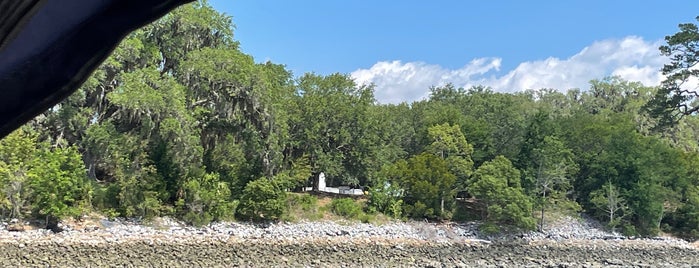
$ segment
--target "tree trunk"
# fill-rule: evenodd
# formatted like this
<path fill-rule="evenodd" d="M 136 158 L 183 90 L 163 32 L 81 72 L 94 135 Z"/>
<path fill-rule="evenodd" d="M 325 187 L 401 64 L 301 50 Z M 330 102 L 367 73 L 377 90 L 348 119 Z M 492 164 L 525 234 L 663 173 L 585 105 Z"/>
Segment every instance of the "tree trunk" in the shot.
<path fill-rule="evenodd" d="M 312 175 L 312 191 L 317 192 L 319 191 L 319 177 L 320 173 L 316 172 L 315 171 Z"/>
<path fill-rule="evenodd" d="M 615 210 L 613 209 L 608 210 L 610 211 L 609 219 L 610 223 L 611 224 L 614 220 L 614 212 Z"/>
<path fill-rule="evenodd" d="M 541 232 L 545 231 L 544 230 L 545 211 L 546 199 L 546 193 L 544 190 L 543 195 L 543 196 L 541 208 L 541 218 L 539 230 Z"/>
<path fill-rule="evenodd" d="M 444 214 L 444 198 L 442 195 L 440 207 L 441 211 L 440 209 L 441 214 Z"/>

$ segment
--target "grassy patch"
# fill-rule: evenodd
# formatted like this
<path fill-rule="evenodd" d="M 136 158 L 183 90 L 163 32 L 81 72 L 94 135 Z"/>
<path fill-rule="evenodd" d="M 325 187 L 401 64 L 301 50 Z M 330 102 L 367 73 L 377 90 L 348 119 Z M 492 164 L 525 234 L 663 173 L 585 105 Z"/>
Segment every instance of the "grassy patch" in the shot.
<path fill-rule="evenodd" d="M 377 215 L 373 214 L 364 212 L 364 208 L 366 204 L 366 200 L 357 200 L 350 198 L 340 198 L 338 199 L 333 199 L 328 206 L 331 212 L 346 219 L 352 220 L 356 220 L 360 221 L 364 223 L 371 223 L 375 221 Z"/>
<path fill-rule="evenodd" d="M 367 199 L 340 198 L 336 198 L 325 196 L 318 196 L 306 193 L 288 193 L 287 198 L 288 213 L 283 216 L 282 220 L 289 222 L 297 222 L 302 220 L 315 221 L 323 220 L 335 222 L 341 224 L 350 224 L 357 221 L 365 223 L 380 224 L 386 223 L 392 221 L 392 218 L 381 213 L 369 213 L 365 212 Z"/>
<path fill-rule="evenodd" d="M 283 218 L 284 221 L 295 222 L 301 220 L 307 220 L 314 221 L 322 219 L 324 214 L 326 211 L 320 203 L 318 197 L 305 193 L 289 193 L 287 196 L 287 204 L 288 208 L 287 213 Z"/>

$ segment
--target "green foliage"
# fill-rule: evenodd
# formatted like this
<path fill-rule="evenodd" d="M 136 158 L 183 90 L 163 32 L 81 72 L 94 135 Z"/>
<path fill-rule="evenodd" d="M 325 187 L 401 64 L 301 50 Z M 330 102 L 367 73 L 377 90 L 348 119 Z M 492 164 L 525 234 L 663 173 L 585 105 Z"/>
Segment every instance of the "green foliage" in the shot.
<path fill-rule="evenodd" d="M 494 223 L 489 222 L 485 222 L 480 225 L 479 228 L 480 231 L 485 234 L 495 234 L 501 232 L 503 232 L 502 231 L 501 227 Z"/>
<path fill-rule="evenodd" d="M 376 151 L 371 149 L 380 145 L 379 134 L 372 131 L 370 123 L 375 119 L 369 117 L 370 113 L 369 108 L 374 102 L 373 87 L 359 86 L 347 75 L 335 74 L 324 76 L 312 74 L 306 74 L 299 78 L 297 90 L 300 95 L 296 97 L 294 116 L 290 123 L 295 126 L 291 133 L 294 137 L 293 141 L 296 149 L 308 154 L 312 173 L 325 172 L 328 186 L 339 185 L 365 185 L 368 177 L 371 172 L 372 158 Z"/>
<path fill-rule="evenodd" d="M 428 137 L 431 142 L 427 147 L 426 150 L 446 160 L 448 164 L 450 172 L 456 176 L 459 187 L 463 189 L 466 179 L 471 176 L 473 169 L 473 163 L 471 156 L 473 153 L 473 146 L 468 143 L 461 130 L 459 125 L 442 124 L 433 126 L 428 129 Z"/>
<path fill-rule="evenodd" d="M 321 208 L 318 204 L 318 197 L 306 193 L 296 194 L 292 193 L 287 195 L 287 212 L 284 216 L 283 220 L 287 221 L 308 220 L 320 220 L 323 216 L 323 212 Z"/>
<path fill-rule="evenodd" d="M 663 75 L 666 77 L 654 97 L 645 107 L 650 113 L 650 114 L 658 119 L 660 127 L 666 127 L 676 123 L 679 118 L 695 114 L 699 109 L 696 103 L 697 92 L 694 85 L 685 85 L 690 79 L 699 77 L 699 71 L 694 68 L 699 62 L 699 27 L 693 23 L 684 23 L 679 25 L 679 31 L 672 35 L 666 36 L 665 39 L 667 44 L 660 47 L 661 54 L 670 58 L 670 63 L 664 65 L 661 70 Z M 699 17 L 695 18 L 699 21 Z"/>
<path fill-rule="evenodd" d="M 286 190 L 295 189 L 303 185 L 308 179 L 311 175 L 311 168 L 306 157 L 298 158 L 297 161 L 291 164 L 291 167 L 287 171 L 281 172 L 276 175 L 275 179 L 280 186 L 281 187 Z"/>
<path fill-rule="evenodd" d="M 449 171 L 446 160 L 429 153 L 424 153 L 411 158 L 406 161 L 402 160 L 391 166 L 387 166 L 384 172 L 389 181 L 398 185 L 402 189 L 406 215 L 415 218 L 432 218 L 447 219 L 451 217 L 454 206 L 454 201 L 456 176 Z"/>
<path fill-rule="evenodd" d="M 11 218 L 18 218 L 23 216 L 23 208 L 27 200 L 27 172 L 31 169 L 33 160 L 36 157 L 37 151 L 36 137 L 22 129 L 12 133 L 0 141 L 0 184 L 2 188 L 0 192 L 0 203 L 3 212 L 3 216 L 7 215 Z"/>
<path fill-rule="evenodd" d="M 318 210 L 318 197 L 308 194 L 293 194 L 288 196 L 288 200 L 287 201 L 290 208 L 295 208 L 297 207 L 304 211 Z"/>
<path fill-rule="evenodd" d="M 546 207 L 558 203 L 551 200 L 558 201 L 563 204 L 568 203 L 566 193 L 572 186 L 571 179 L 577 172 L 578 167 L 574 161 L 572 151 L 565 146 L 561 140 L 554 136 L 545 136 L 539 147 L 533 150 L 534 162 L 534 166 L 529 174 L 535 173 L 535 178 L 529 179 L 535 182 L 533 192 L 537 194 L 541 211 L 540 230 L 544 231 Z"/>
<path fill-rule="evenodd" d="M 664 197 L 662 197 L 663 191 L 662 187 L 654 183 L 640 182 L 631 190 L 630 207 L 635 213 L 634 225 L 638 233 L 645 236 L 655 236 L 660 230 L 660 225 L 664 211 Z"/>
<path fill-rule="evenodd" d="M 233 36 L 231 17 L 217 12 L 203 0 L 179 9 L 126 37 L 77 92 L 0 142 L 0 211 L 4 217 L 26 217 L 31 210 L 37 216 L 60 217 L 79 214 L 91 206 L 112 216 L 139 217 L 174 215 L 198 225 L 239 216 L 248 221 L 321 217 L 314 197 L 285 194 L 307 186 L 309 177 L 324 171 L 329 186 L 352 185 L 370 187 L 366 212 L 348 203 L 339 210 L 361 221 L 371 221 L 376 211 L 396 218 L 441 219 L 471 219 L 481 211 L 485 231 L 495 231 L 508 224 L 529 230 L 533 225 L 532 211 L 534 202 L 541 210 L 582 210 L 630 234 L 653 235 L 661 228 L 684 237 L 699 237 L 699 156 L 699 123 L 694 92 L 688 82 L 699 74 L 693 67 L 698 61 L 699 30 L 695 24 L 682 24 L 678 33 L 667 37 L 661 52 L 672 60 L 662 70 L 667 78 L 659 89 L 611 76 L 591 81 L 589 90 L 536 89 L 515 93 L 500 93 L 483 86 L 458 88 L 451 84 L 430 88 L 430 99 L 397 105 L 376 103 L 373 86 L 360 86 L 348 75 L 292 74 L 284 65 L 259 61 L 241 51 Z M 610 197 L 618 197 L 620 208 L 610 216 Z M 468 199 L 456 210 L 455 196 Z M 657 123 L 672 127 L 652 130 Z"/>
<path fill-rule="evenodd" d="M 418 201 L 413 204 L 406 204 L 404 208 L 405 212 L 412 217 L 416 219 L 429 218 L 434 218 L 435 216 L 435 212 L 434 208 L 429 207 L 421 201 Z"/>
<path fill-rule="evenodd" d="M 679 179 L 675 181 L 672 188 L 677 195 L 677 199 L 682 201 L 673 204 L 670 208 L 676 208 L 665 212 L 666 216 L 661 222 L 669 227 L 671 232 L 675 233 L 687 239 L 695 239 L 699 238 L 699 175 L 699 165 L 695 164 L 699 157 L 696 153 L 691 154 L 686 154 L 682 156 L 681 165 L 677 165 L 672 167 L 681 171 L 682 176 L 678 176 Z"/>
<path fill-rule="evenodd" d="M 150 218 L 161 215 L 163 208 L 162 202 L 158 195 L 159 183 L 163 182 L 158 178 L 157 170 L 154 166 L 150 165 L 138 168 L 134 168 L 134 163 L 129 163 L 128 159 L 121 159 L 120 164 L 121 168 L 117 170 L 116 176 L 118 180 L 116 183 L 118 190 L 117 198 L 122 216 L 128 217 L 132 217 L 136 216 L 146 218 Z M 137 157 L 134 162 L 138 163 L 139 161 Z"/>
<path fill-rule="evenodd" d="M 483 220 L 496 224 L 505 224 L 527 229 L 533 229 L 535 225 L 535 221 L 532 215 L 532 203 L 530 198 L 524 194 L 519 182 L 520 178 L 519 171 L 513 167 L 511 162 L 506 158 L 501 155 L 490 161 L 485 163 L 479 167 L 469 181 L 469 193 L 483 203 L 485 208 L 483 212 Z"/>
<path fill-rule="evenodd" d="M 610 181 L 602 187 L 602 188 L 592 192 L 590 195 L 590 202 L 594 205 L 596 210 L 603 215 L 599 215 L 597 216 L 607 218 L 608 222 L 607 226 L 613 229 L 621 224 L 621 219 L 630 213 L 628 205 L 626 204 L 626 200 L 620 193 L 618 188 L 614 186 Z"/>
<path fill-rule="evenodd" d="M 368 202 L 367 204 L 369 212 L 380 212 L 393 217 L 398 218 L 402 215 L 400 207 L 403 203 L 402 199 L 402 192 L 399 187 L 384 180 L 378 180 L 374 182 L 375 186 L 369 188 L 368 192 L 369 196 Z"/>
<path fill-rule="evenodd" d="M 357 203 L 354 199 L 350 198 L 340 198 L 338 199 L 333 199 L 330 205 L 331 211 L 337 215 L 350 219 L 360 219 L 363 213 L 363 209 L 361 205 Z"/>
<path fill-rule="evenodd" d="M 192 179 L 186 183 L 184 187 L 185 195 L 184 203 L 185 219 L 196 225 L 205 225 L 212 221 L 229 220 L 233 220 L 239 202 L 236 200 L 231 201 L 230 196 L 231 196 L 228 184 L 220 181 L 218 174 L 213 174 L 209 173 L 204 175 L 202 178 Z"/>
<path fill-rule="evenodd" d="M 473 153 L 473 147 L 467 142 L 465 137 L 461 131 L 459 125 L 450 125 L 446 123 L 445 124 L 437 125 L 428 128 L 428 138 L 432 141 L 428 146 L 427 150 L 443 158 L 446 158 L 452 155 L 468 157 Z"/>
<path fill-rule="evenodd" d="M 403 206 L 403 200 L 396 200 L 391 202 L 389 207 L 388 208 L 388 215 L 394 218 L 399 219 L 402 217 L 403 213 L 402 204 Z"/>
<path fill-rule="evenodd" d="M 286 192 L 278 186 L 276 182 L 266 178 L 261 178 L 248 183 L 243 191 L 237 211 L 241 218 L 255 221 L 276 220 L 280 218 L 286 211 Z"/>
<path fill-rule="evenodd" d="M 72 216 L 77 216 L 89 209 L 90 203 L 90 185 L 87 181 L 85 173 L 84 165 L 76 148 L 72 147 L 66 148 L 56 148 L 52 150 L 43 150 L 36 159 L 34 159 L 33 167 L 28 173 L 28 185 L 32 192 L 32 196 L 33 210 L 40 215 L 53 218 L 62 218 Z"/>

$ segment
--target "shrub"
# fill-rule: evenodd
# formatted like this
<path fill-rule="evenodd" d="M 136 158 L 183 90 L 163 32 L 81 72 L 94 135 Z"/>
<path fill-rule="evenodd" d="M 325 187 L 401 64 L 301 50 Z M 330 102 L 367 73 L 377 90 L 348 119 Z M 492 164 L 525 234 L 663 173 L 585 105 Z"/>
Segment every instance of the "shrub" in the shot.
<path fill-rule="evenodd" d="M 479 214 L 477 209 L 469 207 L 468 205 L 462 202 L 458 202 L 460 203 L 457 203 L 455 211 L 452 220 L 459 222 L 473 221 L 481 219 L 481 215 Z"/>
<path fill-rule="evenodd" d="M 404 202 L 402 199 L 402 190 L 397 185 L 391 184 L 382 179 L 374 183 L 377 184 L 369 189 L 369 197 L 367 205 L 367 211 L 370 213 L 380 212 L 388 216 L 395 218 L 401 218 L 403 215 L 403 207 Z"/>
<path fill-rule="evenodd" d="M 116 204 L 118 204 L 119 186 L 115 183 L 111 183 L 106 185 L 95 183 L 94 191 L 92 198 L 92 206 L 96 209 L 102 211 L 106 214 L 110 214 L 106 211 L 116 212 L 118 217 L 119 213 L 116 208 Z"/>
<path fill-rule="evenodd" d="M 374 215 L 366 213 L 362 213 L 358 216 L 358 220 L 362 222 L 363 223 L 368 223 L 373 222 L 375 218 Z"/>
<path fill-rule="evenodd" d="M 420 219 L 423 218 L 433 218 L 434 216 L 434 211 L 432 208 L 428 208 L 425 204 L 420 201 L 417 201 L 411 208 L 410 214 L 412 218 Z"/>
<path fill-rule="evenodd" d="M 209 173 L 200 178 L 190 180 L 184 185 L 185 197 L 184 207 L 186 211 L 184 219 L 188 222 L 195 225 L 205 225 L 212 221 L 225 220 L 233 219 L 234 214 L 238 204 L 237 201 L 230 201 L 231 192 L 227 183 L 220 181 L 218 173 Z"/>
<path fill-rule="evenodd" d="M 250 182 L 246 185 L 243 191 L 238 209 L 239 214 L 241 218 L 255 221 L 272 220 L 278 220 L 285 212 L 287 207 L 286 204 L 286 192 L 282 189 L 273 181 L 267 178 L 261 178 Z"/>
<path fill-rule="evenodd" d="M 479 226 L 479 230 L 483 233 L 487 235 L 495 234 L 500 232 L 501 231 L 499 226 L 496 224 L 489 222 L 485 222 Z"/>
<path fill-rule="evenodd" d="M 21 129 L 20 129 L 0 140 L 0 209 L 4 217 L 8 211 L 11 218 L 22 218 L 28 193 L 27 189 L 27 171 L 30 167 L 33 160 L 36 156 L 37 149 L 35 136 Z"/>
<path fill-rule="evenodd" d="M 330 205 L 332 212 L 340 216 L 350 219 L 358 219 L 361 214 L 363 214 L 361 205 L 357 204 L 353 199 L 349 198 L 342 198 L 338 199 L 334 199 Z"/>
<path fill-rule="evenodd" d="M 403 200 L 395 200 L 391 202 L 391 203 L 388 211 L 390 216 L 394 218 L 400 219 L 402 216 L 402 210 Z"/>
<path fill-rule="evenodd" d="M 639 232 L 637 231 L 635 226 L 631 224 L 625 224 L 623 225 L 622 226 L 622 231 L 623 235 L 628 236 L 635 236 L 639 235 Z"/>
<path fill-rule="evenodd" d="M 29 186 L 32 192 L 33 208 L 34 212 L 51 220 L 52 222 L 65 217 L 72 216 L 77 216 L 84 212 L 89 206 L 89 194 L 91 191 L 91 186 L 88 181 L 85 172 L 85 168 L 80 155 L 77 149 L 73 147 L 64 149 L 60 148 L 42 151 L 40 155 L 35 160 L 34 167 L 28 172 Z"/>
<path fill-rule="evenodd" d="M 183 218 L 184 221 L 192 225 L 197 226 L 203 226 L 208 224 L 213 221 L 213 217 L 209 212 L 199 213 L 188 211 Z"/>

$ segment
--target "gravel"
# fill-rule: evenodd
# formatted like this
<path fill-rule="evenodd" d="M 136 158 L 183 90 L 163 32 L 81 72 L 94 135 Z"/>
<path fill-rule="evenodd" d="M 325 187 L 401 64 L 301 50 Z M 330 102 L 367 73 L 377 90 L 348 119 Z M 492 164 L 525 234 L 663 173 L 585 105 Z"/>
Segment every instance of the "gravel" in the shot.
<path fill-rule="evenodd" d="M 479 233 L 477 222 L 458 224 L 452 223 L 394 222 L 378 225 L 360 223 L 319 221 L 313 222 L 253 224 L 249 223 L 215 223 L 199 228 L 188 226 L 170 218 L 159 218 L 147 223 L 134 220 L 87 219 L 83 222 L 62 224 L 65 231 L 56 233 L 41 228 L 19 232 L 8 231 L 6 223 L 0 224 L 0 263 L 16 266 L 194 266 L 256 266 L 260 265 L 285 266 L 428 266 L 495 267 L 499 266 L 564 267 L 600 267 L 616 265 L 642 267 L 690 267 L 699 263 L 699 250 L 689 242 L 673 238 L 628 238 L 601 229 L 599 224 L 587 218 L 564 217 L 546 226 L 545 232 L 527 232 L 490 236 Z"/>

